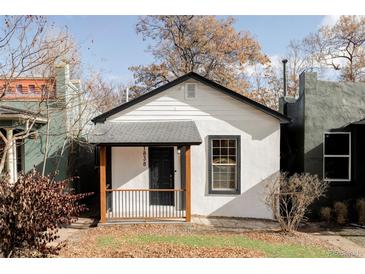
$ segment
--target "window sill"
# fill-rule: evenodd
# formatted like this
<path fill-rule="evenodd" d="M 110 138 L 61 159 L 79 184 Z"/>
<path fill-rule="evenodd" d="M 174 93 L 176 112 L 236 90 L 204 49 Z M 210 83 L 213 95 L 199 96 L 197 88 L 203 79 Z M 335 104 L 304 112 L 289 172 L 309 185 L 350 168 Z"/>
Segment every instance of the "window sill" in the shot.
<path fill-rule="evenodd" d="M 209 190 L 208 193 L 210 195 L 239 195 L 241 194 L 239 190 L 231 190 L 233 191 L 225 190 Z"/>

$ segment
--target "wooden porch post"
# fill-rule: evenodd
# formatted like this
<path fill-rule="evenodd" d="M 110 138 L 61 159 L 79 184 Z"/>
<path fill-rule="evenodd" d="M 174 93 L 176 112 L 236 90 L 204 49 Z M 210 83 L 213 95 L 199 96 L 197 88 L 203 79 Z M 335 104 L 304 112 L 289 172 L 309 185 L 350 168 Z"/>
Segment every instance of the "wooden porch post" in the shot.
<path fill-rule="evenodd" d="M 186 222 L 191 222 L 191 151 L 190 146 L 186 146 L 185 157 L 185 175 L 186 181 L 185 185 L 186 191 Z"/>
<path fill-rule="evenodd" d="M 99 159 L 100 165 L 100 171 L 99 169 L 100 175 L 100 222 L 102 223 L 106 223 L 106 147 L 104 146 L 100 146 L 99 151 L 100 155 Z"/>

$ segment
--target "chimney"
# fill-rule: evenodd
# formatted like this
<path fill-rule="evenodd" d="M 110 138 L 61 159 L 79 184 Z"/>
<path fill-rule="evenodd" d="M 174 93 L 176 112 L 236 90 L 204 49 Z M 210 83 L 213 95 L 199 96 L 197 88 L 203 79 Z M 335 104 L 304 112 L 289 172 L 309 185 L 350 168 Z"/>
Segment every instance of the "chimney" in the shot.
<path fill-rule="evenodd" d="M 286 65 L 288 61 L 287 59 L 283 59 L 282 61 L 283 65 L 283 97 L 285 98 L 287 95 L 287 76 Z"/>
<path fill-rule="evenodd" d="M 129 87 L 127 87 L 126 90 L 126 98 L 125 99 L 127 103 L 129 100 Z"/>
<path fill-rule="evenodd" d="M 70 78 L 69 65 L 66 63 L 63 62 L 58 65 L 57 65 L 55 69 L 56 73 L 56 97 L 57 95 L 58 99 L 65 100 L 65 98 L 67 94 L 68 85 L 70 82 Z"/>
<path fill-rule="evenodd" d="M 286 63 L 288 63 L 288 61 L 287 59 L 283 59 L 282 61 L 283 65 L 283 96 L 279 98 L 279 112 L 285 115 L 287 114 L 287 108 L 286 95 L 287 91 L 286 74 Z"/>

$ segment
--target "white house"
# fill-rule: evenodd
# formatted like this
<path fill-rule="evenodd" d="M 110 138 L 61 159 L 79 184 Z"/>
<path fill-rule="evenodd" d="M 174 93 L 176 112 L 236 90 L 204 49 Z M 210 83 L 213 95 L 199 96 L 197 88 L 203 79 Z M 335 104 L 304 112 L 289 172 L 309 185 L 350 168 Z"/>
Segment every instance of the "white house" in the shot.
<path fill-rule="evenodd" d="M 190 221 L 191 215 L 262 218 L 272 218 L 272 214 L 265 204 L 265 186 L 269 178 L 280 170 L 280 124 L 289 122 L 287 117 L 250 99 L 192 72 L 133 100 L 123 104 L 93 119 L 96 129 L 90 141 L 98 146 L 100 154 L 100 178 L 101 222 L 131 219 L 179 219 Z"/>

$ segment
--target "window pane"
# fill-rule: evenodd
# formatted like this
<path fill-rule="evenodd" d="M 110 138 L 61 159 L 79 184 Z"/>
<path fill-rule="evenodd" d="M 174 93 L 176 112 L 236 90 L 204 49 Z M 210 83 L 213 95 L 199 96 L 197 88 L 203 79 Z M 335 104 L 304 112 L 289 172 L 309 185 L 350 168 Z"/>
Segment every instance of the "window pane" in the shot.
<path fill-rule="evenodd" d="M 349 149 L 349 134 L 325 134 L 325 155 L 348 155 L 350 154 Z"/>
<path fill-rule="evenodd" d="M 236 149 L 234 148 L 229 148 L 229 155 L 234 156 L 236 155 Z"/>
<path fill-rule="evenodd" d="M 325 157 L 325 170 L 324 175 L 326 179 L 349 179 L 349 160 L 351 160 L 347 157 Z"/>
<path fill-rule="evenodd" d="M 232 164 L 236 164 L 236 157 L 234 156 L 229 156 L 228 161 L 228 163 Z"/>
<path fill-rule="evenodd" d="M 236 145 L 236 140 L 229 140 L 229 147 L 235 147 Z"/>
<path fill-rule="evenodd" d="M 221 164 L 228 164 L 229 162 L 229 158 L 226 156 L 221 156 L 220 161 Z"/>
<path fill-rule="evenodd" d="M 222 166 L 213 166 L 212 181 L 213 185 L 213 189 L 228 189 L 235 188 L 236 176 L 235 170 L 236 170 L 235 166 L 231 165 L 231 166 L 224 165 Z"/>
<path fill-rule="evenodd" d="M 213 148 L 213 155 L 219 156 L 220 154 L 220 149 L 218 148 Z"/>
<path fill-rule="evenodd" d="M 221 150 L 221 155 L 228 155 L 228 148 L 224 147 L 222 147 Z"/>
<path fill-rule="evenodd" d="M 221 159 L 219 155 L 217 156 L 213 156 L 213 162 L 212 160 L 213 164 L 220 164 L 221 163 Z"/>
<path fill-rule="evenodd" d="M 213 147 L 220 147 L 220 140 L 213 140 Z"/>
<path fill-rule="evenodd" d="M 235 180 L 230 180 L 229 183 L 229 188 L 235 189 L 236 187 Z"/>
<path fill-rule="evenodd" d="M 220 173 L 219 166 L 213 166 L 213 170 L 212 179 L 213 188 L 220 188 Z"/>
<path fill-rule="evenodd" d="M 221 147 L 228 147 L 228 140 L 221 140 Z"/>

